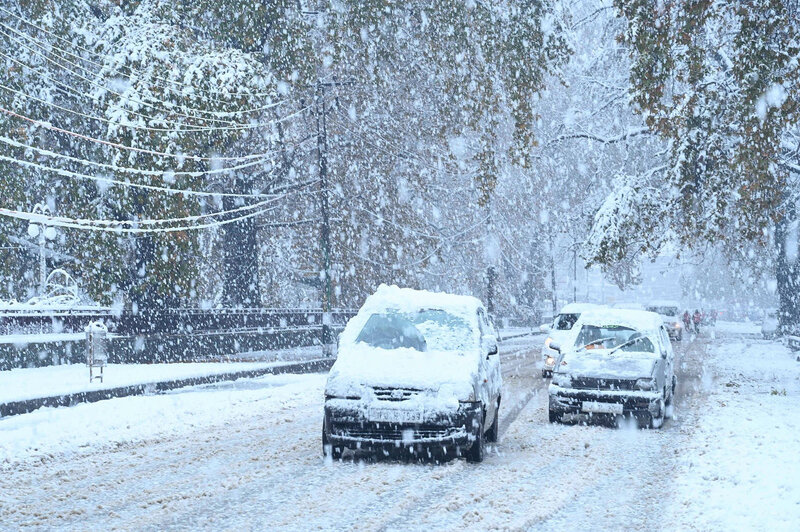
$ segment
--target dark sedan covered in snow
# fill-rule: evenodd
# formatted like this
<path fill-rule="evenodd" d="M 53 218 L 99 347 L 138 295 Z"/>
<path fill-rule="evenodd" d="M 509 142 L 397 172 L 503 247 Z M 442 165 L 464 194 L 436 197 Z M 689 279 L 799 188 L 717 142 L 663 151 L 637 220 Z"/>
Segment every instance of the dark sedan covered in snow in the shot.
<path fill-rule="evenodd" d="M 350 320 L 340 338 L 339 354 L 326 382 L 323 431 L 323 453 L 337 459 L 345 452 L 371 452 L 385 455 L 402 454 L 432 458 L 462 455 L 470 461 L 483 461 L 485 441 L 497 441 L 501 383 L 500 366 L 496 338 L 481 301 L 473 297 L 421 291 L 383 285 L 368 299 L 355 317 Z"/>

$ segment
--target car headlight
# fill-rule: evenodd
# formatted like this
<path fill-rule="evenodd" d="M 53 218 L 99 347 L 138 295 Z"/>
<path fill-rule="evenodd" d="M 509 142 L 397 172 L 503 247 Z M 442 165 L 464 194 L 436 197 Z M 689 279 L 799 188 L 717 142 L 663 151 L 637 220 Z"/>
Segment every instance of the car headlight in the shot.
<path fill-rule="evenodd" d="M 681 326 L 682 326 L 680 322 L 676 322 L 672 325 L 677 329 L 681 328 Z"/>
<path fill-rule="evenodd" d="M 545 346 L 546 348 L 550 348 L 550 344 L 551 344 L 553 340 L 552 337 L 548 337 L 545 341 Z"/>
<path fill-rule="evenodd" d="M 560 373 L 554 373 L 552 380 L 552 384 L 553 384 L 559 387 L 567 388 L 571 387 L 571 378 L 568 374 Z"/>
<path fill-rule="evenodd" d="M 554 357 L 551 356 L 547 356 L 545 361 L 546 365 L 551 366 L 555 365 L 555 361 Z"/>
<path fill-rule="evenodd" d="M 636 389 L 650 391 L 655 389 L 655 380 L 652 378 L 641 378 L 636 381 Z"/>

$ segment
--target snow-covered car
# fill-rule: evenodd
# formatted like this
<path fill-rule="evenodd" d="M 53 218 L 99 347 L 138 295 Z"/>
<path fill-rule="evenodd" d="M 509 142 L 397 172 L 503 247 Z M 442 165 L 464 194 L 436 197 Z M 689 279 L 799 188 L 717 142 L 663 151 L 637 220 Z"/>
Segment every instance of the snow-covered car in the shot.
<path fill-rule="evenodd" d="M 659 314 L 662 318 L 665 327 L 671 340 L 682 341 L 684 325 L 682 321 L 681 312 L 681 306 L 679 302 L 675 301 L 653 301 L 648 305 L 646 310 Z"/>
<path fill-rule="evenodd" d="M 465 456 L 468 461 L 479 462 L 483 460 L 485 443 L 497 441 L 501 385 L 500 363 L 496 338 L 482 303 L 474 297 L 429 292 L 381 285 L 349 322 L 340 336 L 338 356 L 326 382 L 322 439 L 324 455 L 339 459 L 345 450 L 375 452 L 387 455 L 403 452 L 422 457 L 449 456 Z"/>
<path fill-rule="evenodd" d="M 660 315 L 646 311 L 603 309 L 584 313 L 576 326 L 580 328 L 573 346 L 557 346 L 565 363 L 557 365 L 549 389 L 549 418 L 551 422 L 562 421 L 566 416 L 578 419 L 616 421 L 622 416 L 634 418 L 640 426 L 660 427 L 666 414 L 666 409 L 672 402 L 676 384 L 674 373 L 674 356 L 671 344 Z"/>
<path fill-rule="evenodd" d="M 542 325 L 540 329 L 548 334 L 542 348 L 542 377 L 546 378 L 551 376 L 559 353 L 550 347 L 551 343 L 555 343 L 561 345 L 566 345 L 572 341 L 577 331 L 574 327 L 582 312 L 598 308 L 598 305 L 585 303 L 571 303 L 564 306 L 559 313 L 553 320 L 551 324 Z"/>
<path fill-rule="evenodd" d="M 768 309 L 765 313 L 763 321 L 762 320 L 761 331 L 762 337 L 766 339 L 771 339 L 775 337 L 778 327 L 778 314 L 776 309 Z"/>

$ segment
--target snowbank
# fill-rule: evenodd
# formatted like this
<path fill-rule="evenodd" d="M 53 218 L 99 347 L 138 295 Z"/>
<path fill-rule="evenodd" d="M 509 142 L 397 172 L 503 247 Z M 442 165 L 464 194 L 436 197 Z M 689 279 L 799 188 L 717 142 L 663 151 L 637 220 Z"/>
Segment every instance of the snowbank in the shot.
<path fill-rule="evenodd" d="M 796 530 L 800 516 L 800 366 L 788 350 L 777 342 L 757 341 L 727 341 L 711 348 L 712 358 L 708 363 L 713 379 L 707 374 L 703 379 L 703 386 L 711 389 L 705 407 L 693 422 L 695 432 L 679 454 L 680 467 L 674 485 L 676 491 L 672 513 L 679 521 L 672 526 L 677 529 L 722 530 Z"/>

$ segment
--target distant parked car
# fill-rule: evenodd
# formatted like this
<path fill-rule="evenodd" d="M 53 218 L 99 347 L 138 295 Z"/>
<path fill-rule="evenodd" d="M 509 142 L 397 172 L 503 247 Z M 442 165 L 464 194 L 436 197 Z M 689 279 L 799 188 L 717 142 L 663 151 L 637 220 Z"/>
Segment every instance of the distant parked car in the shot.
<path fill-rule="evenodd" d="M 666 413 L 666 409 L 672 402 L 676 385 L 673 350 L 660 316 L 646 311 L 601 309 L 584 313 L 577 324 L 579 332 L 573 345 L 555 346 L 566 364 L 557 364 L 549 389 L 549 418 L 551 422 L 561 421 L 566 417 L 615 421 L 622 417 L 632 417 L 640 426 L 661 427 Z"/>
<path fill-rule="evenodd" d="M 667 331 L 671 340 L 682 341 L 684 324 L 682 322 L 680 304 L 676 301 L 654 301 L 647 306 L 646 310 L 660 315 Z"/>
<path fill-rule="evenodd" d="M 543 361 L 542 372 L 542 377 L 546 378 L 551 376 L 559 353 L 549 346 L 554 342 L 563 345 L 574 340 L 574 335 L 578 332 L 573 328 L 583 312 L 598 308 L 598 305 L 583 303 L 572 303 L 564 306 L 559 313 L 554 319 L 552 323 L 543 325 L 540 329 L 544 332 L 549 333 L 542 348 L 542 357 Z"/>
<path fill-rule="evenodd" d="M 776 336 L 778 327 L 778 314 L 776 309 L 768 309 L 765 313 L 761 328 L 761 333 L 764 339 L 771 339 Z"/>
<path fill-rule="evenodd" d="M 500 364 L 497 341 L 483 305 L 474 297 L 428 292 L 382 285 L 364 304 L 356 316 L 351 319 L 340 336 L 338 357 L 330 372 L 325 388 L 324 416 L 322 433 L 323 453 L 334 458 L 340 458 L 345 450 L 375 452 L 387 455 L 402 452 L 428 457 L 435 452 L 464 456 L 471 462 L 483 461 L 485 442 L 497 441 L 501 385 Z"/>

